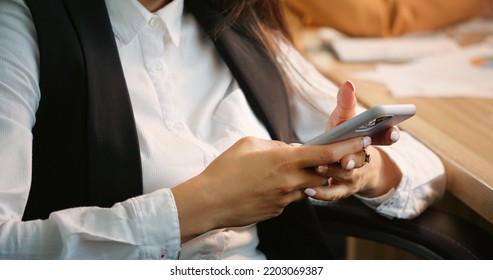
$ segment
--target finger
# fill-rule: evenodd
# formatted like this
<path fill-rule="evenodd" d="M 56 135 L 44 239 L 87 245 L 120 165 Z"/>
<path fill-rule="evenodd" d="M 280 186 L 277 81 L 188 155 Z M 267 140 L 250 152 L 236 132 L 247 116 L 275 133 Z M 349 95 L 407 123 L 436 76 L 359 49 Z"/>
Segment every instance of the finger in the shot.
<path fill-rule="evenodd" d="M 333 184 L 337 184 L 340 182 L 348 182 L 352 180 L 356 169 L 350 170 L 343 168 L 337 163 L 338 164 L 333 164 L 329 166 L 329 169 L 325 175 L 328 179 L 328 180 L 317 186 L 332 186 Z"/>
<path fill-rule="evenodd" d="M 372 140 L 370 137 L 358 137 L 342 141 L 341 141 L 327 145 L 307 146 L 293 147 L 293 152 L 290 156 L 295 159 L 298 168 L 305 168 L 334 163 L 338 161 L 346 155 L 356 153 L 367 147 L 371 144 Z"/>
<path fill-rule="evenodd" d="M 350 119 L 355 115 L 356 100 L 355 93 L 355 88 L 354 84 L 350 81 L 345 81 L 347 82 L 343 83 L 339 89 L 337 96 L 337 104 L 328 121 L 327 128 L 328 129 L 332 128 Z"/>
<path fill-rule="evenodd" d="M 351 170 L 358 166 L 357 163 L 358 160 L 356 154 L 345 155 L 340 161 L 340 167 L 346 170 Z"/>
<path fill-rule="evenodd" d="M 340 166 L 346 170 L 352 170 L 355 168 L 359 168 L 363 166 L 368 163 L 369 163 L 370 159 L 371 159 L 369 154 L 365 151 L 364 150 L 360 152 L 359 153 L 347 155 L 343 157 L 340 161 Z"/>
<path fill-rule="evenodd" d="M 303 190 L 307 188 L 320 186 L 326 183 L 328 179 L 328 177 L 321 175 L 320 175 L 313 171 L 313 169 L 305 169 L 304 168 L 305 172 L 301 178 L 300 176 L 300 180 L 296 185 L 298 186 L 294 188 L 298 190 Z"/>
<path fill-rule="evenodd" d="M 392 127 L 382 132 L 372 136 L 372 144 L 377 145 L 391 145 L 395 143 L 399 140 L 400 136 L 400 133 L 398 128 L 396 127 Z"/>
<path fill-rule="evenodd" d="M 333 201 L 341 199 L 348 197 L 353 194 L 353 192 L 347 185 L 343 184 L 339 184 L 335 185 L 335 184 L 328 187 L 321 187 L 323 186 L 312 188 L 311 197 L 315 199 L 326 201 Z"/>
<path fill-rule="evenodd" d="M 308 196 L 305 192 L 306 189 L 302 189 L 294 191 L 289 194 L 291 202 L 294 202 L 299 201 L 306 198 Z"/>
<path fill-rule="evenodd" d="M 312 197 L 316 196 L 317 192 L 314 188 L 307 188 L 303 190 L 303 193 L 308 196 L 311 197 Z"/>

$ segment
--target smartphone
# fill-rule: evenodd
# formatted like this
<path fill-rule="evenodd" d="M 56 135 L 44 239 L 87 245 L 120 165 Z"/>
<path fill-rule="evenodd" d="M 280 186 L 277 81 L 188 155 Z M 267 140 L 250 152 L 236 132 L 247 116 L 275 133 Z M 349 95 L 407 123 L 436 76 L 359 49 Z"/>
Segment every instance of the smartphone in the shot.
<path fill-rule="evenodd" d="M 416 114 L 416 108 L 414 104 L 394 104 L 392 105 L 382 105 L 370 108 L 362 113 L 308 141 L 303 145 L 321 145 L 336 142 L 347 139 L 362 136 L 370 136 L 374 135 L 400 123 Z"/>

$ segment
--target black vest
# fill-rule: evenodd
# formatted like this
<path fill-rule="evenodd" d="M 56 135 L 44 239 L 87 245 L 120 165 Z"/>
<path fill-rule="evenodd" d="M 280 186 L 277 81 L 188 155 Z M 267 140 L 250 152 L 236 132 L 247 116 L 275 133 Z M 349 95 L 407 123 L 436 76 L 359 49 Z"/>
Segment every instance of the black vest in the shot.
<path fill-rule="evenodd" d="M 36 28 L 40 53 L 40 80 L 41 98 L 33 132 L 33 163 L 31 188 L 23 219 L 28 220 L 48 217 L 51 212 L 72 207 L 89 206 L 110 207 L 115 203 L 142 194 L 142 174 L 137 134 L 129 96 L 104 0 L 26 0 L 31 11 Z M 257 117 L 262 120 L 273 138 L 289 142 L 294 141 L 285 86 L 274 61 L 263 49 L 233 29 L 227 29 L 220 37 L 213 40 L 218 52 L 238 82 Z M 260 248 L 269 258 L 282 259 L 325 259 L 332 258 L 315 214 L 309 202 L 304 200 L 287 207 L 279 217 L 259 224 Z M 224 19 L 204 0 L 185 0 L 186 6 L 195 16 L 207 33 Z"/>

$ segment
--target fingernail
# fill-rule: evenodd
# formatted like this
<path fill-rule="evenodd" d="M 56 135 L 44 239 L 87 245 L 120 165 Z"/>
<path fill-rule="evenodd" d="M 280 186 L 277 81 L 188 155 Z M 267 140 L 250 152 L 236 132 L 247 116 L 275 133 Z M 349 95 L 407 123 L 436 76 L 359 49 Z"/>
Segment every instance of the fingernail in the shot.
<path fill-rule="evenodd" d="M 355 89 L 355 85 L 351 82 L 353 81 L 348 80 L 345 82 L 346 86 L 348 86 L 354 93 Z"/>
<path fill-rule="evenodd" d="M 399 133 L 397 131 L 393 131 L 390 136 L 391 141 L 393 142 L 397 142 L 399 139 Z"/>
<path fill-rule="evenodd" d="M 372 139 L 371 141 L 371 137 L 367 136 L 365 136 L 362 141 L 363 141 L 363 146 L 364 148 L 368 147 L 371 143 Z"/>
<path fill-rule="evenodd" d="M 304 191 L 304 192 L 307 196 L 312 197 L 316 195 L 316 191 L 314 189 L 310 188 L 306 188 Z"/>
<path fill-rule="evenodd" d="M 352 170 L 355 166 L 355 161 L 351 159 L 346 166 L 346 168 L 344 169 L 348 170 Z"/>
<path fill-rule="evenodd" d="M 323 174 L 327 173 L 328 169 L 328 167 L 324 165 L 320 165 L 322 166 L 318 166 L 316 169 L 316 172 L 319 174 L 323 175 Z"/>

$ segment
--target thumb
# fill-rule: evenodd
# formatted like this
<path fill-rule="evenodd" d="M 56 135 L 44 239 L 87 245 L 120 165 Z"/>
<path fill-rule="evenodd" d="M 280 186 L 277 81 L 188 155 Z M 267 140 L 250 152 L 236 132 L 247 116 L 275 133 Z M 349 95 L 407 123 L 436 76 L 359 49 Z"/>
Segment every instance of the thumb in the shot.
<path fill-rule="evenodd" d="M 356 101 L 355 92 L 355 88 L 354 84 L 350 81 L 345 81 L 347 82 L 343 83 L 339 89 L 337 96 L 337 104 L 329 119 L 327 126 L 327 129 L 330 129 L 350 119 L 355 115 Z"/>

